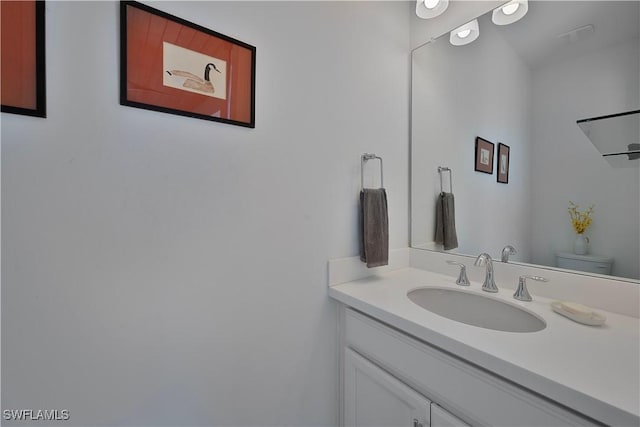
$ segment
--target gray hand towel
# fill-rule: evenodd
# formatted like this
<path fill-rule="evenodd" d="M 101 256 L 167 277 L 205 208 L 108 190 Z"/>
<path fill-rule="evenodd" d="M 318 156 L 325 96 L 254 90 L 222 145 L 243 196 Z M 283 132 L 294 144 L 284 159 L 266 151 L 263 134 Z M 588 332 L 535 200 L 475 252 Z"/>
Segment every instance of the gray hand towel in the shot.
<path fill-rule="evenodd" d="M 382 189 L 363 189 L 360 194 L 360 259 L 364 262 L 366 262 L 368 268 L 382 266 L 388 264 L 388 220 L 387 201 L 386 190 Z"/>
<path fill-rule="evenodd" d="M 436 204 L 436 219 L 435 242 L 439 244 L 443 244 L 445 250 L 453 249 L 458 247 L 458 243 L 455 225 L 455 217 L 454 194 L 442 192 L 438 197 Z"/>

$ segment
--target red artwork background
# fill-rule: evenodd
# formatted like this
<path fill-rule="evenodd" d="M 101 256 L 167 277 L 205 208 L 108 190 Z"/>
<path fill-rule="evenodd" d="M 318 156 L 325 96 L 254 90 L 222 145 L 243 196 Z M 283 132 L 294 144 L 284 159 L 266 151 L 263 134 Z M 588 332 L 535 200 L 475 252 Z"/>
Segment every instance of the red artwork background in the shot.
<path fill-rule="evenodd" d="M 126 5 L 127 24 L 127 70 L 126 93 L 128 101 L 146 104 L 208 116 L 212 116 L 219 111 L 219 118 L 247 123 L 252 122 L 253 51 L 250 49 L 138 8 Z M 227 99 L 225 100 L 188 92 L 163 85 L 163 45 L 164 41 L 184 48 L 227 61 Z"/>
<path fill-rule="evenodd" d="M 16 107 L 35 110 L 37 106 L 37 99 L 36 80 L 37 76 L 36 57 L 36 1 L 2 1 L 0 3 L 1 27 L 1 104 Z"/>

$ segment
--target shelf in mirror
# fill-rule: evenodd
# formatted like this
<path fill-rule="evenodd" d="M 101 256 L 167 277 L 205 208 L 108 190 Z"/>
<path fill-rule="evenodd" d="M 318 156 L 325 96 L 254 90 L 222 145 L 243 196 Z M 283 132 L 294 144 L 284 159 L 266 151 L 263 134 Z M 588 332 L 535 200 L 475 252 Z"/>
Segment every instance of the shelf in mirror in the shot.
<path fill-rule="evenodd" d="M 640 164 L 640 110 L 635 110 L 603 116 L 578 120 L 577 123 L 579 127 L 608 162 L 612 166 L 617 168 L 622 167 L 638 167 Z"/>

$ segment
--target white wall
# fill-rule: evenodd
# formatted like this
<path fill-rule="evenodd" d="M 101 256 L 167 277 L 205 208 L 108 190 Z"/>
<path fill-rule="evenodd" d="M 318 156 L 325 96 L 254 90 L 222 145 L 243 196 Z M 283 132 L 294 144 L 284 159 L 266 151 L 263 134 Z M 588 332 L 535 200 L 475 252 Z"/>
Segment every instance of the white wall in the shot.
<path fill-rule="evenodd" d="M 637 39 L 629 42 L 599 50 L 594 53 L 549 65 L 532 73 L 533 95 L 532 159 L 536 166 L 532 168 L 532 204 L 534 211 L 532 218 L 532 263 L 554 265 L 555 251 L 572 251 L 574 236 L 567 211 L 569 200 L 577 203 L 584 209 L 595 203 L 592 225 L 586 233 L 590 238 L 591 253 L 614 257 L 613 275 L 640 279 L 640 241 L 638 231 L 640 227 L 640 177 L 638 168 L 624 169 L 613 168 L 609 165 L 576 124 L 576 120 L 627 111 L 640 108 L 640 52 Z M 569 166 L 572 173 L 566 173 Z"/>
<path fill-rule="evenodd" d="M 2 114 L 2 409 L 70 409 L 72 425 L 334 425 L 337 421 L 337 361 L 335 309 L 327 296 L 327 258 L 357 255 L 357 199 L 360 183 L 360 154 L 368 150 L 384 157 L 390 214 L 390 247 L 407 247 L 408 221 L 409 12 L 403 2 L 158 2 L 155 7 L 257 46 L 257 126 L 254 130 L 120 106 L 118 102 L 119 26 L 118 2 L 47 2 L 47 57 L 48 119 Z"/>
<path fill-rule="evenodd" d="M 491 16 L 482 16 L 480 20 L 481 36 L 470 45 L 458 47 L 451 46 L 446 36 L 414 52 L 412 112 L 412 219 L 411 240 L 413 246 L 427 244 L 433 241 L 435 218 L 435 201 L 440 188 L 437 166 L 447 166 L 453 169 L 453 191 L 455 196 L 456 222 L 459 247 L 455 252 L 474 254 L 486 251 L 498 258 L 503 245 L 512 244 L 519 250 L 515 260 L 528 260 L 529 218 L 529 128 L 530 76 L 527 66 L 497 32 L 488 20 Z M 475 139 L 477 135 L 495 143 L 495 157 L 499 141 L 511 147 L 509 184 L 496 183 L 497 172 L 494 159 L 494 173 L 490 175 L 474 171 L 475 153 Z M 444 189 L 448 190 L 448 174 Z"/>

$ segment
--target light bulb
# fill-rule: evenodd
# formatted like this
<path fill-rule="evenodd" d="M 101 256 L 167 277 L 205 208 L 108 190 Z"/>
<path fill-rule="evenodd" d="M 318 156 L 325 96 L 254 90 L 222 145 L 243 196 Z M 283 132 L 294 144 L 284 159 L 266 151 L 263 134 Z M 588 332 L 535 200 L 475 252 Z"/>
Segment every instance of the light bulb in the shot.
<path fill-rule="evenodd" d="M 514 2 L 508 4 L 502 8 L 502 12 L 506 15 L 508 16 L 514 14 L 518 9 L 520 5 L 519 2 Z"/>
<path fill-rule="evenodd" d="M 424 0 L 424 4 L 427 9 L 433 9 L 438 6 L 438 5 L 440 2 L 440 0 Z"/>
<path fill-rule="evenodd" d="M 457 33 L 457 36 L 462 39 L 463 39 L 469 36 L 471 32 L 470 28 L 469 30 L 468 28 Z"/>

